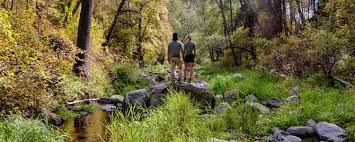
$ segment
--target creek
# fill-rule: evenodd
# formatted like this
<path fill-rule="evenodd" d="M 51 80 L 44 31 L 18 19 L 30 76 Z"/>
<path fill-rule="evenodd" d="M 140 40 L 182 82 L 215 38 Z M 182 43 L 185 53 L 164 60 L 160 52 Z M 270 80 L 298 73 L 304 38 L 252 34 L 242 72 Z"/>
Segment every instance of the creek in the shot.
<path fill-rule="evenodd" d="M 85 112 L 81 112 L 78 116 L 65 122 L 60 128 L 68 134 L 70 138 L 65 142 L 100 142 L 107 141 L 108 139 L 108 133 L 106 129 L 106 125 L 109 123 L 110 119 L 110 113 L 108 112 L 102 111 L 99 104 L 93 104 L 94 108 L 94 109 L 93 113 L 89 114 Z"/>

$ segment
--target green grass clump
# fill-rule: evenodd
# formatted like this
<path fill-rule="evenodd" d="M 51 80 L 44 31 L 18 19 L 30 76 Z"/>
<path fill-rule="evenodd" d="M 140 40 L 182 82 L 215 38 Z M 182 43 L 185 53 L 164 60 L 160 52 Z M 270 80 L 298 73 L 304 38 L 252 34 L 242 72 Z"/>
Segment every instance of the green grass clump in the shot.
<path fill-rule="evenodd" d="M 168 96 L 165 104 L 157 109 L 151 110 L 148 112 L 154 116 L 152 116 L 141 121 L 139 121 L 140 115 L 138 114 L 131 117 L 126 117 L 121 113 L 116 114 L 116 115 L 111 123 L 108 128 L 111 134 L 111 140 L 114 142 L 123 141 L 132 142 L 130 141 L 141 142 L 149 141 L 159 142 L 163 142 L 174 141 L 178 142 L 195 141 L 206 141 L 208 136 L 209 129 L 204 125 L 203 120 L 199 115 L 200 110 L 194 107 L 193 104 L 186 95 L 181 94 L 177 93 L 173 93 Z"/>
<path fill-rule="evenodd" d="M 299 94 L 301 100 L 300 104 L 287 104 L 282 106 L 281 109 L 276 110 L 273 114 L 263 120 L 263 123 L 265 123 L 266 132 L 271 130 L 272 127 L 286 128 L 290 126 L 299 125 L 305 125 L 305 122 L 309 119 L 313 119 L 317 121 L 325 121 L 337 124 L 344 128 L 349 128 L 348 131 L 350 133 L 354 133 L 354 126 L 353 121 L 355 118 L 353 96 L 349 91 L 342 91 L 331 89 L 325 90 L 313 88 L 312 89 L 308 89 L 303 92 Z"/>
<path fill-rule="evenodd" d="M 0 123 L 0 141 L 3 142 L 3 141 L 8 142 L 64 142 L 64 141 L 67 136 L 51 127 L 44 124 L 39 120 L 25 119 L 19 116 L 12 116 L 1 122 Z"/>
<path fill-rule="evenodd" d="M 114 86 L 117 94 L 125 94 L 132 91 L 139 89 L 141 89 L 149 85 L 149 80 L 139 75 L 140 70 L 141 71 L 138 67 L 138 66 L 127 64 L 129 63 L 121 63 L 123 64 L 118 64 L 114 67 L 114 71 L 115 71 L 117 77 L 115 81 L 114 82 Z"/>
<path fill-rule="evenodd" d="M 253 95 L 257 96 L 260 100 L 266 100 L 272 97 L 283 98 L 288 96 L 289 94 L 287 91 L 287 89 L 280 85 L 282 80 L 280 77 L 268 72 L 260 70 L 240 70 L 236 68 L 226 69 L 211 69 L 201 68 L 201 74 L 206 76 L 209 83 L 212 91 L 217 94 L 222 94 L 230 90 L 237 90 L 240 96 L 238 97 L 243 98 L 248 95 Z M 234 76 L 236 72 L 242 73 L 243 79 Z"/>

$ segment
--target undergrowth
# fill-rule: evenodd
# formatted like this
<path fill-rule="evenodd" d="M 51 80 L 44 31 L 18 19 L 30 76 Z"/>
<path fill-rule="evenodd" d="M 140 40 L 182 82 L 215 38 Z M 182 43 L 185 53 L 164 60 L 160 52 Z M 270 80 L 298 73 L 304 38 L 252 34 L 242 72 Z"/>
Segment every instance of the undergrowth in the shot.
<path fill-rule="evenodd" d="M 175 142 L 198 141 L 206 141 L 208 136 L 209 131 L 206 126 L 203 120 L 199 115 L 200 110 L 194 106 L 187 96 L 179 93 L 171 93 L 168 97 L 164 105 L 156 109 L 148 110 L 152 116 L 140 121 L 140 114 L 137 114 L 130 117 L 125 117 L 125 115 L 120 112 L 116 113 L 112 122 L 108 127 L 111 135 L 111 140 L 114 142 L 122 141 L 123 142 L 129 142 L 133 141 L 140 142 L 151 141 L 160 142 L 177 141 Z"/>
<path fill-rule="evenodd" d="M 3 142 L 64 142 L 64 141 L 67 136 L 64 134 L 45 124 L 39 120 L 33 119 L 26 119 L 19 116 L 12 116 L 3 121 L 0 121 L 0 141 Z"/>

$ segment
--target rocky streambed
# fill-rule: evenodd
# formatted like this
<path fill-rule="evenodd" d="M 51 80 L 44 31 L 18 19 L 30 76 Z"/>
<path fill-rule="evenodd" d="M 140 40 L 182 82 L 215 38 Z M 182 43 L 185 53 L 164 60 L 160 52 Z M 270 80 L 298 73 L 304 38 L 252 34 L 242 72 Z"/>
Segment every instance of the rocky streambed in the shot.
<path fill-rule="evenodd" d="M 67 122 L 62 126 L 70 135 L 74 140 L 71 141 L 85 141 L 89 142 L 107 139 L 107 133 L 105 130 L 105 126 L 109 121 L 109 112 L 117 110 L 124 112 L 130 108 L 135 108 L 139 107 L 146 108 L 152 108 L 157 107 L 163 104 L 165 98 L 169 95 L 169 89 L 185 93 L 192 99 L 201 103 L 202 105 L 202 109 L 210 108 L 214 108 L 217 113 L 221 113 L 225 110 L 232 107 L 228 104 L 237 98 L 235 92 L 229 90 L 222 95 L 218 95 L 214 96 L 208 89 L 207 83 L 202 81 L 192 83 L 184 82 L 180 82 L 174 83 L 166 82 L 158 77 L 152 77 L 152 83 L 148 87 L 125 94 L 125 96 L 115 95 L 109 98 L 89 99 L 88 102 L 95 102 L 96 111 L 92 114 L 87 114 L 83 112 L 76 118 Z M 273 134 L 263 140 L 273 142 L 311 142 L 326 141 L 343 142 L 347 140 L 348 135 L 344 129 L 334 124 L 326 122 L 316 122 L 310 119 L 305 126 L 292 126 L 286 129 L 273 128 Z M 251 95 L 244 98 L 245 103 L 264 114 L 272 113 L 273 110 L 278 108 L 282 103 L 299 103 L 299 97 L 295 94 L 289 97 L 281 99 L 275 98 L 271 98 L 264 102 L 260 102 L 256 96 Z M 218 141 L 218 139 L 212 138 L 207 141 Z M 148 117 L 151 115 L 147 114 L 142 117 Z M 216 102 L 222 102 L 218 106 Z"/>

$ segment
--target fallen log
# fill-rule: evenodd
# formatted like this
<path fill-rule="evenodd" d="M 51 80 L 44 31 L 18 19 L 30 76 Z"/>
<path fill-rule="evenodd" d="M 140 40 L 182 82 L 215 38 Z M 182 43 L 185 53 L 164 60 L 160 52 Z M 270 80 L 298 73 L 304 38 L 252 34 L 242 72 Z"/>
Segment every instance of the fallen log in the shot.
<path fill-rule="evenodd" d="M 91 99 L 87 99 L 74 101 L 70 102 L 66 102 L 67 105 L 73 105 L 78 103 L 89 102 L 93 101 L 97 101 L 101 98 L 93 98 Z"/>

